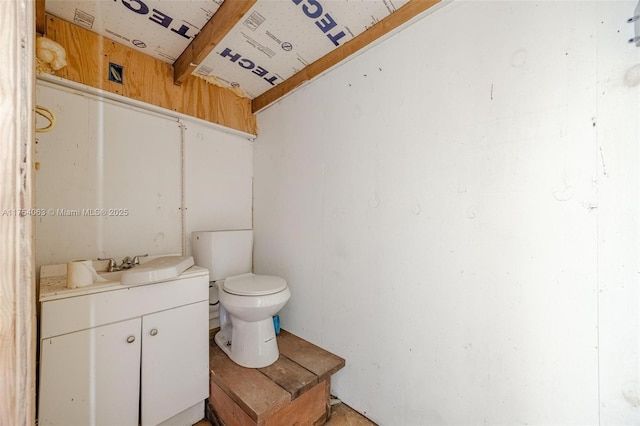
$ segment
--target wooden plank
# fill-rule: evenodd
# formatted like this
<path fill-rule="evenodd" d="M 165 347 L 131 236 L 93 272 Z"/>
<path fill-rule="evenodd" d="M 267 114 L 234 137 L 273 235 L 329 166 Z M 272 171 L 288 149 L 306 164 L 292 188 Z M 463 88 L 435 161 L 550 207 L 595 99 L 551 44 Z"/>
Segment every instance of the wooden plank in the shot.
<path fill-rule="evenodd" d="M 252 100 L 252 111 L 255 113 L 276 101 L 302 84 L 316 77 L 335 65 L 406 22 L 440 2 L 440 0 L 410 0 L 406 4 L 365 31 L 311 64 L 281 83 Z"/>
<path fill-rule="evenodd" d="M 255 135 L 257 131 L 256 117 L 251 112 L 250 100 L 238 96 L 230 90 L 212 85 L 194 76 L 189 76 L 182 86 L 173 85 L 173 69 L 171 65 L 105 38 L 85 29 L 47 14 L 47 36 L 60 44 L 66 49 L 68 65 L 54 74 L 60 77 L 134 99 Z M 109 80 L 109 62 L 123 66 L 122 84 Z"/>
<path fill-rule="evenodd" d="M 33 208 L 33 168 L 32 161 L 34 134 L 33 92 L 34 88 L 34 60 L 35 4 L 30 0 L 0 1 L 0 38 L 4 46 L 0 49 L 0 62 L 3 66 L 3 73 L 0 82 L 0 173 L 0 204 L 4 212 L 0 215 L 0 326 L 0 425 L 31 426 L 35 421 L 35 372 L 36 330 L 35 279 L 33 242 L 33 216 L 20 214 L 17 210 Z"/>
<path fill-rule="evenodd" d="M 254 422 L 260 423 L 273 414 L 291 402 L 291 395 L 256 369 L 242 367 L 232 361 L 215 343 L 211 341 L 210 350 L 210 358 L 211 380 L 217 385 L 237 404 L 245 411 Z"/>
<path fill-rule="evenodd" d="M 326 420 L 329 414 L 327 403 L 329 399 L 329 383 L 327 379 L 315 385 L 311 390 L 310 390 L 271 416 L 267 418 L 264 424 L 266 426 L 299 425 L 304 425 L 319 424 L 325 424 L 321 419 Z"/>
<path fill-rule="evenodd" d="M 324 415 L 316 420 L 313 424 L 315 426 L 324 425 L 329 419 L 331 415 L 331 387 L 330 383 L 332 378 L 328 377 L 321 383 L 324 383 L 325 391 L 324 397 L 325 407 L 325 411 Z"/>
<path fill-rule="evenodd" d="M 195 69 L 227 34 L 242 18 L 247 11 L 256 3 L 256 0 L 225 0 L 216 12 L 205 25 L 199 33 L 173 64 L 174 68 L 174 83 L 180 86 Z"/>
<path fill-rule="evenodd" d="M 45 4 L 45 0 L 35 0 L 35 8 L 36 18 L 35 22 L 36 28 L 36 32 L 43 35 L 46 35 L 46 27 Z"/>
<path fill-rule="evenodd" d="M 285 356 L 296 363 L 318 376 L 319 381 L 326 379 L 346 365 L 344 359 L 325 350 L 290 333 L 285 330 L 281 330 L 281 333 L 277 336 L 280 354 Z"/>
<path fill-rule="evenodd" d="M 291 400 L 295 399 L 318 383 L 318 377 L 306 369 L 295 363 L 286 357 L 281 355 L 275 363 L 258 370 L 270 379 L 291 394 Z"/>
<path fill-rule="evenodd" d="M 227 426 L 255 426 L 256 422 L 235 402 L 227 395 L 224 390 L 214 382 L 211 381 L 209 402 L 213 409 L 217 422 Z"/>

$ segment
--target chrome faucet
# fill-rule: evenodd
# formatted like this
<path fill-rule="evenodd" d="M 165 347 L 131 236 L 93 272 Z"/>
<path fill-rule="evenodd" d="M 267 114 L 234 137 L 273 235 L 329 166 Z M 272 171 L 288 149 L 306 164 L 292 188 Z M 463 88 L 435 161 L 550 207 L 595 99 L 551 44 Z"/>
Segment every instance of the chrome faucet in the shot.
<path fill-rule="evenodd" d="M 132 266 L 132 259 L 128 256 L 127 256 L 121 260 L 123 261 L 119 267 L 120 270 L 130 269 Z"/>
<path fill-rule="evenodd" d="M 109 262 L 107 268 L 107 272 L 111 272 L 118 271 L 119 269 L 115 260 L 116 259 L 111 258 L 107 259 L 98 258 L 97 260 L 102 261 L 106 260 Z"/>
<path fill-rule="evenodd" d="M 98 258 L 97 260 L 102 261 L 107 261 L 109 262 L 107 266 L 107 272 L 111 272 L 124 270 L 132 268 L 140 264 L 140 257 L 145 257 L 149 254 L 145 254 L 143 255 L 137 255 L 132 258 L 128 256 L 122 259 L 122 263 L 118 266 L 115 259 L 111 258 L 106 259 L 102 258 Z"/>
<path fill-rule="evenodd" d="M 134 256 L 133 260 L 132 261 L 132 266 L 135 266 L 140 264 L 140 257 L 146 257 L 148 256 L 148 252 L 147 254 Z"/>
<path fill-rule="evenodd" d="M 143 254 L 145 255 L 137 255 L 132 258 L 128 256 L 127 255 L 124 259 L 123 257 L 122 263 L 119 267 L 118 269 L 121 270 L 129 269 L 134 267 L 140 264 L 140 257 L 145 257 L 149 255 L 147 254 Z"/>

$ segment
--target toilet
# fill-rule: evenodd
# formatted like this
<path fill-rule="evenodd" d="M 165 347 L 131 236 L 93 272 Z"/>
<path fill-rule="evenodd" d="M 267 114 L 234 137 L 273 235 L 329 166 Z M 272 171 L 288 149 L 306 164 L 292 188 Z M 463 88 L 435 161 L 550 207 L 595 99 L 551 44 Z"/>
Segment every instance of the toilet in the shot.
<path fill-rule="evenodd" d="M 290 291 L 285 280 L 280 277 L 252 274 L 253 230 L 236 230 L 234 231 L 201 231 L 192 233 L 192 250 L 195 264 L 208 269 L 210 283 L 217 287 L 217 296 L 219 303 L 220 330 L 214 337 L 216 344 L 236 363 L 242 366 L 252 368 L 260 368 L 268 366 L 278 359 L 279 353 L 275 333 L 273 318 L 287 302 L 290 297 Z"/>

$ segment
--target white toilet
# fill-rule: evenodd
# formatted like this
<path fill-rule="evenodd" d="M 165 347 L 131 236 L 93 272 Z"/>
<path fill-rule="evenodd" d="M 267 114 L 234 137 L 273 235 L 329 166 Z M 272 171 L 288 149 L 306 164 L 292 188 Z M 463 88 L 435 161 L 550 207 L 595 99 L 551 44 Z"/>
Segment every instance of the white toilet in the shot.
<path fill-rule="evenodd" d="M 279 355 L 272 317 L 286 304 L 291 295 L 285 280 L 279 277 L 251 274 L 252 262 L 253 230 L 238 230 L 236 231 L 214 231 L 192 232 L 192 248 L 195 264 L 209 270 L 210 281 L 214 281 L 218 288 L 218 298 L 220 305 L 220 330 L 215 336 L 214 341 L 233 361 L 242 366 L 252 368 L 266 367 L 276 361 Z"/>

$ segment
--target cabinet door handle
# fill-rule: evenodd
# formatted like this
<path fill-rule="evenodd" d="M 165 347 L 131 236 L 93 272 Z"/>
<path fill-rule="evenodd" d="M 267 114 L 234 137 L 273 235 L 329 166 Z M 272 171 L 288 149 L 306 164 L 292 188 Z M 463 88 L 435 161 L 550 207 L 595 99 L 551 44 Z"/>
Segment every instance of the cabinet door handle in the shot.
<path fill-rule="evenodd" d="M 154 328 L 154 329 L 151 330 L 150 333 L 151 336 L 156 336 L 158 334 L 158 330 Z"/>
<path fill-rule="evenodd" d="M 130 336 L 127 338 L 127 342 L 129 343 L 133 343 L 135 340 L 135 336 Z"/>

